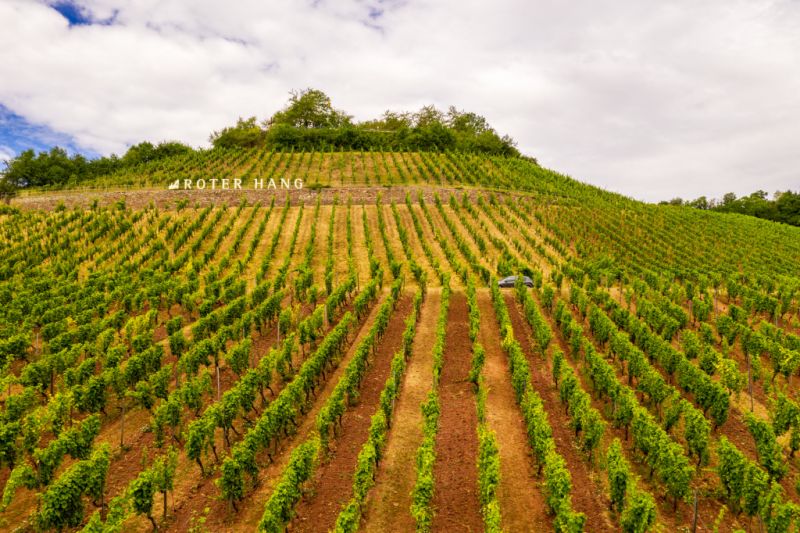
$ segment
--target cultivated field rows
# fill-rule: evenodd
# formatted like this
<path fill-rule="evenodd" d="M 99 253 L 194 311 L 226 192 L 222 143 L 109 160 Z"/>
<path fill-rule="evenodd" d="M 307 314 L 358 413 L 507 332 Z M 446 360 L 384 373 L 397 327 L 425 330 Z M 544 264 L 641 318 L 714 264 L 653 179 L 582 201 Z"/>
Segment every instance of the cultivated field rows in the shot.
<path fill-rule="evenodd" d="M 190 530 L 397 531 L 604 531 L 690 528 L 695 519 L 702 530 L 782 531 L 798 517 L 800 410 L 792 380 L 800 365 L 797 292 L 786 295 L 793 275 L 783 258 L 785 277 L 769 286 L 758 274 L 769 265 L 750 257 L 746 274 L 718 274 L 719 280 L 668 276 L 652 269 L 665 253 L 689 259 L 692 243 L 687 237 L 661 235 L 634 251 L 605 212 L 595 213 L 598 235 L 589 236 L 580 210 L 488 193 L 423 201 L 410 194 L 403 202 L 356 203 L 343 190 L 335 202 L 134 210 L 121 206 L 1 215 L 0 355 L 3 359 L 0 464 L 3 528 L 105 531 Z M 514 176 L 503 164 L 464 154 L 365 153 L 240 154 L 225 161 L 208 161 L 205 170 L 232 176 L 309 175 L 325 186 L 339 187 L 359 176 L 381 184 L 465 180 L 476 187 L 491 178 Z M 497 277 L 525 273 L 535 287 L 498 290 Z M 619 250 L 619 263 L 609 262 L 597 250 Z M 176 174 L 181 168 L 147 169 L 153 176 Z"/>

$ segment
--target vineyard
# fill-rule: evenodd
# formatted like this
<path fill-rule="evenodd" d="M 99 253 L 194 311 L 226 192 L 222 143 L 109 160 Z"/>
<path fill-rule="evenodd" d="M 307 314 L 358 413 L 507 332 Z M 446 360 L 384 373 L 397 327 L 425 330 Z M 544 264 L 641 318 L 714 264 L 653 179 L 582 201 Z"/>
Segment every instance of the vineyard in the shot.
<path fill-rule="evenodd" d="M 102 177 L 72 205 L 32 210 L 29 195 L 0 211 L 0 529 L 11 531 L 375 531 L 541 531 L 576 532 L 715 531 L 790 532 L 800 528 L 800 380 L 800 229 L 741 216 L 640 203 L 581 183 L 521 159 L 458 153 L 388 152 L 275 152 L 231 149 L 181 155 Z M 304 180 L 303 195 L 245 191 L 235 202 L 194 203 L 190 192 L 165 190 L 176 179 Z M 497 279 L 511 275 L 530 276 L 534 287 L 498 288 Z M 103 203 L 102 188 L 130 188 L 124 195 Z M 158 200 L 139 207 L 133 198 L 155 188 Z"/>

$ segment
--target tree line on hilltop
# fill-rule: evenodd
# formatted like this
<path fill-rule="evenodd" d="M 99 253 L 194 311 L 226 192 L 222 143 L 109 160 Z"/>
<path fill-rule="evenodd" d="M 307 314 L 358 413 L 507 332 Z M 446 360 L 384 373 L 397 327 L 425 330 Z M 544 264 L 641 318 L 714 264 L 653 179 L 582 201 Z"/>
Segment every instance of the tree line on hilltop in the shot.
<path fill-rule="evenodd" d="M 431 105 L 425 106 L 417 112 L 402 112 L 386 111 L 380 118 L 354 123 L 352 116 L 334 107 L 326 94 L 319 90 L 308 89 L 304 91 L 293 91 L 287 106 L 262 123 L 258 123 L 256 117 L 241 119 L 235 125 L 213 133 L 210 139 L 214 147 L 267 146 L 277 149 L 326 149 L 330 148 L 367 150 L 375 148 L 390 150 L 452 150 L 511 156 L 519 156 L 515 141 L 509 136 L 501 136 L 493 129 L 485 118 L 473 112 L 460 111 L 452 106 L 445 113 Z"/>
<path fill-rule="evenodd" d="M 274 150 L 380 150 L 460 151 L 519 157 L 515 141 L 507 135 L 501 136 L 491 127 L 485 118 L 475 113 L 458 110 L 451 106 L 446 113 L 432 106 L 425 106 L 417 112 L 399 112 L 387 111 L 378 119 L 356 122 L 351 115 L 333 107 L 330 98 L 319 89 L 292 91 L 288 104 L 265 121 L 259 123 L 256 117 L 239 118 L 236 124 L 211 133 L 212 150 L 261 147 Z M 179 142 L 156 143 L 144 142 L 131 146 L 123 156 L 112 155 L 90 159 L 80 154 L 69 155 L 65 149 L 58 147 L 38 153 L 29 148 L 5 163 L 0 182 L 0 198 L 10 198 L 18 188 L 78 185 L 82 182 L 129 167 L 192 152 L 193 148 Z"/>
<path fill-rule="evenodd" d="M 771 201 L 767 192 L 760 190 L 749 195 L 738 198 L 734 193 L 730 192 L 724 195 L 721 200 L 712 199 L 702 196 L 694 200 L 684 200 L 680 198 L 659 202 L 663 205 L 687 206 L 703 210 L 708 210 L 720 212 L 742 214 L 795 226 L 800 226 L 800 191 L 796 192 L 789 190 L 775 192 Z"/>

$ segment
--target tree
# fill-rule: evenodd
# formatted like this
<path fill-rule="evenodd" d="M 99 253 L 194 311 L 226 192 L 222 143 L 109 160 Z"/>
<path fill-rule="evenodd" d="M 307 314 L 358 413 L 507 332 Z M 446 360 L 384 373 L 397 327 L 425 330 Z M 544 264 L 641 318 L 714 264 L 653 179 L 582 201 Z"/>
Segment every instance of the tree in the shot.
<path fill-rule="evenodd" d="M 5 178 L 5 176 L 0 176 L 0 200 L 9 205 L 11 199 L 18 195 L 18 187 L 10 180 Z M 5 163 L 8 165 L 8 162 Z"/>
<path fill-rule="evenodd" d="M 697 209 L 705 210 L 709 209 L 710 205 L 708 200 L 705 196 L 701 196 L 696 199 L 686 204 Z"/>
<path fill-rule="evenodd" d="M 301 91 L 294 90 L 290 92 L 291 96 L 287 105 L 284 109 L 275 113 L 266 123 L 267 128 L 282 124 L 298 128 L 339 128 L 349 124 L 352 118 L 342 111 L 333 108 L 330 98 L 323 92 L 316 89 L 309 88 Z"/>
<path fill-rule="evenodd" d="M 418 112 L 413 115 L 415 128 L 421 128 L 428 127 L 435 124 L 436 125 L 444 126 L 445 122 L 444 114 L 431 104 L 423 107 Z"/>
<path fill-rule="evenodd" d="M 457 110 L 454 106 L 450 106 L 447 113 L 447 121 L 450 127 L 457 132 L 466 132 L 475 135 L 483 133 L 492 130 L 488 122 L 484 117 L 472 112 L 461 111 Z"/>
<path fill-rule="evenodd" d="M 10 185 L 17 188 L 52 186 L 60 187 L 69 186 L 100 176 L 110 174 L 123 167 L 137 165 L 192 152 L 191 148 L 178 142 L 171 141 L 154 145 L 149 142 L 143 142 L 131 147 L 122 159 L 113 154 L 108 157 L 99 157 L 91 160 L 79 153 L 70 156 L 65 148 L 55 147 L 37 154 L 31 149 L 23 151 L 5 164 L 6 168 L 2 173 Z M 0 189 L 10 187 L 0 185 Z"/>
<path fill-rule="evenodd" d="M 490 154 L 496 154 L 515 157 L 519 156 L 519 152 L 516 148 L 516 143 L 510 136 L 506 135 L 501 137 L 491 128 L 476 133 L 468 130 L 463 132 L 456 131 L 456 142 L 458 147 L 462 150 L 480 152 Z"/>
<path fill-rule="evenodd" d="M 417 126 L 413 131 L 411 138 L 411 145 L 416 148 L 444 150 L 455 148 L 456 138 L 452 131 L 440 122 L 431 120 L 423 126 Z"/>
<path fill-rule="evenodd" d="M 772 201 L 768 199 L 768 192 L 759 190 L 738 199 L 734 193 L 726 193 L 721 201 L 709 200 L 703 196 L 691 201 L 677 203 L 677 199 L 669 202 L 662 201 L 661 204 L 674 203 L 682 204 L 699 209 L 742 214 L 793 225 L 800 226 L 800 194 L 789 191 L 775 191 Z"/>
<path fill-rule="evenodd" d="M 359 127 L 366 130 L 387 131 L 396 131 L 407 130 L 411 128 L 413 123 L 413 115 L 408 112 L 395 112 L 387 109 L 381 117 L 381 118 L 360 123 Z"/>
<path fill-rule="evenodd" d="M 192 152 L 191 148 L 179 142 L 163 142 L 155 146 L 149 142 L 143 142 L 138 144 L 131 146 L 121 160 L 124 165 L 132 165 L 150 162 L 165 158 Z"/>
<path fill-rule="evenodd" d="M 227 127 L 212 133 L 209 140 L 215 148 L 251 147 L 259 144 L 264 136 L 264 131 L 260 128 L 256 122 L 256 117 L 251 117 L 245 120 L 240 117 L 235 126 Z"/>
<path fill-rule="evenodd" d="M 776 198 L 774 202 L 776 214 L 776 220 L 796 226 L 800 226 L 800 192 L 796 193 L 790 191 L 786 191 Z"/>

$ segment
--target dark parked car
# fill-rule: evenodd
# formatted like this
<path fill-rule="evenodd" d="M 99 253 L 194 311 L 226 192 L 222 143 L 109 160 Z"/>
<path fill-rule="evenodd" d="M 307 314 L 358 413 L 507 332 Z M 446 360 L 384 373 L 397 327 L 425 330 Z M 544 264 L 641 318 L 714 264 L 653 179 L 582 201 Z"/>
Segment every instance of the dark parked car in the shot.
<path fill-rule="evenodd" d="M 517 282 L 518 276 L 509 276 L 498 281 L 498 286 L 502 288 L 513 288 Z M 523 283 L 530 288 L 534 286 L 532 279 L 527 276 L 522 276 Z"/>

